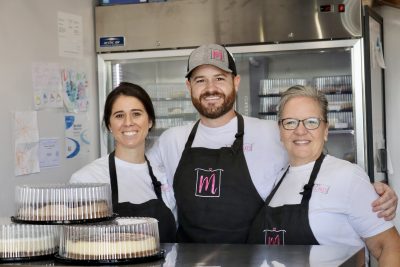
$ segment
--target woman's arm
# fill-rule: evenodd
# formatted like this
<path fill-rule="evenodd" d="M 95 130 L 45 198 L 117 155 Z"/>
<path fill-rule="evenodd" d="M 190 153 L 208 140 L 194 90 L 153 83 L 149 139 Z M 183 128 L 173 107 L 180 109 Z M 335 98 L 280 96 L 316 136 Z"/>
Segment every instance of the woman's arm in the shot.
<path fill-rule="evenodd" d="M 393 227 L 381 233 L 371 237 L 365 239 L 365 242 L 368 248 L 371 253 L 378 261 L 380 267 L 387 266 L 400 266 L 400 237 L 398 232 L 395 227 Z"/>

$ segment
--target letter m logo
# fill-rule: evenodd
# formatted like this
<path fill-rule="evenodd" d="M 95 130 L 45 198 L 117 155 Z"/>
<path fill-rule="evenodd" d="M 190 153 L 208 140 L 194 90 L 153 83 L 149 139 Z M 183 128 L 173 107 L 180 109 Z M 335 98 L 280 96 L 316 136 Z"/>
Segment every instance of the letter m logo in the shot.
<path fill-rule="evenodd" d="M 196 176 L 196 187 L 195 196 L 200 197 L 219 197 L 220 195 L 220 188 L 222 176 L 222 169 L 218 169 L 214 170 L 210 168 L 210 169 L 207 170 L 199 168 L 195 168 Z"/>
<path fill-rule="evenodd" d="M 222 51 L 218 49 L 213 49 L 211 52 L 211 59 L 222 61 L 224 61 L 224 55 L 223 51 Z"/>
<path fill-rule="evenodd" d="M 265 236 L 265 244 L 268 245 L 284 245 L 285 243 L 285 238 L 284 238 L 286 230 L 276 230 L 276 228 L 271 229 L 273 230 L 264 230 Z"/>

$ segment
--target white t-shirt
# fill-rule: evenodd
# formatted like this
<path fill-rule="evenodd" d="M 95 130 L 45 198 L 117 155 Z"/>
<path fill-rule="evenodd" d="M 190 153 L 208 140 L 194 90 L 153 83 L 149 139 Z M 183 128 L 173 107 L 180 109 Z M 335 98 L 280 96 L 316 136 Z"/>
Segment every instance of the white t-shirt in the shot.
<path fill-rule="evenodd" d="M 130 163 L 119 159 L 115 156 L 115 161 L 118 184 L 118 190 L 119 202 L 129 202 L 135 204 L 140 204 L 152 199 L 157 199 L 148 169 L 147 163 L 139 164 Z M 110 183 L 108 155 L 91 162 L 73 174 L 70 180 L 71 183 Z M 153 166 L 152 165 L 153 172 L 158 181 L 162 184 L 161 188 L 163 201 L 169 209 L 176 215 L 176 208 L 175 199 L 173 193 L 173 188 L 168 185 L 165 174 Z"/>
<path fill-rule="evenodd" d="M 261 197 L 265 199 L 270 192 L 277 177 L 280 172 L 287 164 L 287 154 L 279 139 L 279 131 L 277 122 L 273 121 L 262 120 L 255 118 L 243 116 L 244 120 L 244 153 L 247 164 L 253 183 Z M 151 162 L 160 169 L 165 170 L 169 184 L 173 186 L 173 178 L 189 135 L 192 129 L 194 124 L 171 128 L 165 131 L 148 151 L 147 155 Z M 200 123 L 198 127 L 192 147 L 202 147 L 214 149 L 233 145 L 237 131 L 237 117 L 234 117 L 230 122 L 221 127 L 211 128 L 207 127 Z"/>
<path fill-rule="evenodd" d="M 327 155 L 322 164 L 318 175 L 316 179 L 309 205 L 309 216 L 310 226 L 315 237 L 320 245 L 333 245 L 342 244 L 358 246 L 365 246 L 361 238 L 367 238 L 373 236 L 393 227 L 393 223 L 385 221 L 383 218 L 378 218 L 376 213 L 372 212 L 371 203 L 378 198 L 378 197 L 367 175 L 362 168 L 355 164 Z M 269 205 L 273 207 L 281 206 L 285 204 L 299 204 L 303 196 L 298 193 L 303 191 L 303 187 L 308 181 L 315 162 L 312 162 L 305 165 L 294 167 L 290 167 L 288 172 Z"/>

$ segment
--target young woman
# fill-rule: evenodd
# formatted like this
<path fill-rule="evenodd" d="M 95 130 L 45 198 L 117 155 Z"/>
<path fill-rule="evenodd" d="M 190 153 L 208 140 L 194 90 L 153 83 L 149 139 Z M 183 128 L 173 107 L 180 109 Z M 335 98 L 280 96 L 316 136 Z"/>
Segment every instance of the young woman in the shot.
<path fill-rule="evenodd" d="M 84 167 L 72 175 L 70 182 L 75 183 L 86 183 L 90 182 L 111 183 L 113 207 L 114 211 L 120 216 L 132 216 L 155 217 L 159 222 L 160 242 L 174 242 L 176 231 L 175 219 L 172 212 L 175 208 L 175 202 L 172 188 L 167 185 L 165 175 L 159 170 L 153 169 L 145 156 L 145 141 L 148 134 L 155 124 L 155 114 L 153 105 L 149 96 L 142 87 L 134 84 L 123 82 L 108 95 L 105 105 L 103 121 L 104 125 L 113 136 L 115 141 L 115 150 L 107 156 L 98 159 Z"/>

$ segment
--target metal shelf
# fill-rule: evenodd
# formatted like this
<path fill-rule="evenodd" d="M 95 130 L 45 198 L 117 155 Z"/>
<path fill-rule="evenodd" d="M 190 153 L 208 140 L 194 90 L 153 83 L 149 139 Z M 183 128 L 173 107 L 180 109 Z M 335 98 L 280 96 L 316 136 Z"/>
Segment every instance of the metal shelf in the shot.
<path fill-rule="evenodd" d="M 260 95 L 260 94 L 257 96 L 262 97 L 279 97 L 282 95 L 278 94 L 270 94 Z"/>
<path fill-rule="evenodd" d="M 160 115 L 156 114 L 156 119 L 173 118 L 184 118 L 182 119 L 191 118 L 196 118 L 198 114 L 196 113 L 170 113 L 172 114 Z"/>
<path fill-rule="evenodd" d="M 174 98 L 172 97 L 168 97 L 166 98 L 151 98 L 152 101 L 191 101 L 191 98 L 183 97 L 178 97 Z"/>
<path fill-rule="evenodd" d="M 354 129 L 329 129 L 329 134 L 349 134 L 354 135 Z"/>

